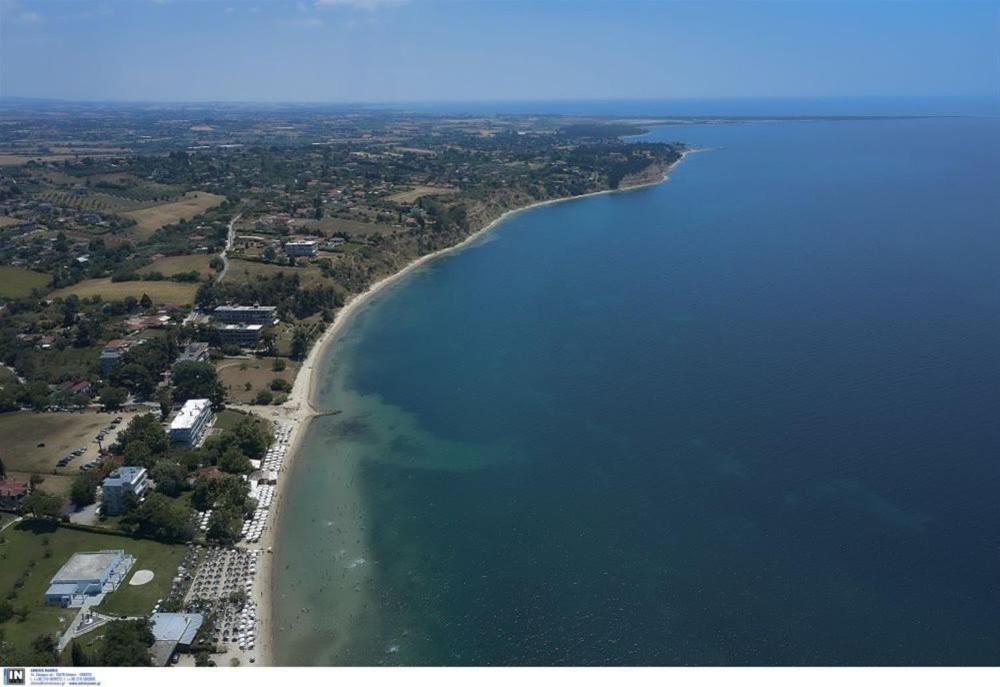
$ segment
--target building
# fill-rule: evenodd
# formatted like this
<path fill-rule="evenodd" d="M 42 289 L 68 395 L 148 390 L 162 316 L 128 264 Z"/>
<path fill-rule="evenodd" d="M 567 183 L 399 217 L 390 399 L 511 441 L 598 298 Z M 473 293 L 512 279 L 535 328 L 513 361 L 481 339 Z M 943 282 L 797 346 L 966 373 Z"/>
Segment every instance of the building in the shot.
<path fill-rule="evenodd" d="M 67 607 L 76 607 L 86 605 L 95 605 L 103 599 L 103 595 L 116 589 L 134 563 L 134 558 L 128 556 L 124 550 L 103 550 L 95 552 L 80 552 L 73 554 L 50 581 L 50 585 L 45 593 L 45 600 L 47 605 Z"/>
<path fill-rule="evenodd" d="M 187 345 L 175 362 L 174 365 L 185 362 L 201 362 L 209 359 L 209 344 L 202 342 L 195 342 Z"/>
<path fill-rule="evenodd" d="M 131 466 L 115 469 L 102 483 L 102 504 L 101 509 L 103 514 L 110 515 L 121 514 L 125 509 L 125 498 L 127 494 L 132 494 L 139 499 L 150 486 L 146 468 Z"/>
<path fill-rule="evenodd" d="M 154 637 L 154 643 L 151 649 L 155 666 L 167 666 L 175 652 L 188 650 L 195 639 L 204 619 L 203 614 L 193 613 L 157 613 L 151 615 L 151 630 Z"/>
<path fill-rule="evenodd" d="M 206 431 L 212 423 L 214 416 L 210 401 L 206 399 L 192 399 L 185 402 L 180 410 L 171 422 L 169 429 L 169 434 L 172 441 L 185 444 L 192 447 L 197 445 Z"/>
<path fill-rule="evenodd" d="M 284 244 L 284 249 L 287 255 L 294 257 L 307 257 L 316 255 L 318 248 L 318 241 L 306 240 L 304 241 L 289 241 Z"/>
<path fill-rule="evenodd" d="M 213 314 L 214 319 L 219 322 L 237 324 L 241 323 L 249 324 L 272 325 L 276 319 L 276 306 L 253 306 L 219 306 L 214 309 Z"/>
<path fill-rule="evenodd" d="M 219 337 L 220 344 L 235 344 L 245 347 L 256 346 L 260 342 L 264 327 L 260 324 L 227 324 L 216 327 Z"/>
<path fill-rule="evenodd" d="M 19 509 L 29 493 L 29 483 L 17 480 L 8 479 L 6 480 L 0 480 L 0 509 L 13 510 Z"/>
<path fill-rule="evenodd" d="M 118 339 L 107 342 L 100 355 L 100 368 L 102 376 L 107 376 L 117 365 L 121 363 L 123 356 L 131 346 L 133 342 L 123 339 Z"/>

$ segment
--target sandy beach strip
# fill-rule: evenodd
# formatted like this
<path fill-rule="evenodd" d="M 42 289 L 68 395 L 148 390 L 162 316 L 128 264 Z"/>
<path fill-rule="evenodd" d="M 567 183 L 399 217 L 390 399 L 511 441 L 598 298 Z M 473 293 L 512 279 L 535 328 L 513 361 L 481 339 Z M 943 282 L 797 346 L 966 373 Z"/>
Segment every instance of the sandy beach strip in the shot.
<path fill-rule="evenodd" d="M 375 295 L 431 261 L 466 248 L 504 221 L 521 212 L 544 206 L 601 195 L 632 191 L 660 184 L 668 180 L 670 172 L 690 154 L 699 149 L 689 149 L 682 152 L 679 158 L 668 166 L 661 178 L 650 182 L 572 196 L 541 201 L 507 211 L 457 244 L 417 258 L 399 271 L 376 282 L 363 292 L 352 296 L 336 315 L 334 320 L 312 347 L 298 373 L 289 396 L 283 405 L 275 408 L 254 408 L 254 412 L 289 426 L 291 430 L 288 448 L 276 487 L 267 525 L 258 546 L 262 552 L 258 560 L 258 570 L 252 594 L 258 605 L 258 633 L 254 666 L 273 666 L 273 603 L 276 596 L 272 593 L 273 577 L 273 548 L 279 528 L 284 502 L 284 492 L 302 440 L 310 421 L 318 412 L 312 405 L 318 377 L 316 366 L 333 340 L 347 327 L 353 315 Z"/>

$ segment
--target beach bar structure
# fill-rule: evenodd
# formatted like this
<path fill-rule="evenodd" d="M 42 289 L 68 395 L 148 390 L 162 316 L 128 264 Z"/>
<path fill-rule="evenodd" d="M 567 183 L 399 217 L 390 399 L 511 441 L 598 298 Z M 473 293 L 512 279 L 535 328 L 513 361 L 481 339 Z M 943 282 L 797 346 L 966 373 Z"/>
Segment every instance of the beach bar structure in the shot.
<path fill-rule="evenodd" d="M 51 606 L 74 607 L 99 603 L 104 594 L 116 590 L 135 561 L 122 550 L 103 550 L 94 552 L 78 552 L 72 555 L 51 580 L 45 595 L 46 604 Z"/>
<path fill-rule="evenodd" d="M 151 629 L 154 639 L 154 643 L 151 649 L 155 666 L 167 666 L 175 652 L 187 651 L 193 643 L 204 620 L 204 615 L 196 613 L 170 613 L 159 612 L 151 614 Z"/>
<path fill-rule="evenodd" d="M 191 399 L 185 402 L 171 422 L 169 428 L 169 436 L 172 441 L 192 447 L 197 445 L 206 431 L 211 426 L 214 416 L 209 399 Z"/>

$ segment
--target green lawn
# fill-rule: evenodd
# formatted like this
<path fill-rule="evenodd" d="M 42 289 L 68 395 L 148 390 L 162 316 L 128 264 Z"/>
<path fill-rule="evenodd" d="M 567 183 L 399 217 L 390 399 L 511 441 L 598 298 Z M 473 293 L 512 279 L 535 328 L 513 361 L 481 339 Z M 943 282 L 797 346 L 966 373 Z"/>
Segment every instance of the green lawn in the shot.
<path fill-rule="evenodd" d="M 113 614 L 136 615 L 149 613 L 157 598 L 165 598 L 178 565 L 184 554 L 184 546 L 170 545 L 118 535 L 87 532 L 58 527 L 54 523 L 22 522 L 4 531 L 0 536 L 0 598 L 7 598 L 8 592 L 15 591 L 15 597 L 9 600 L 15 608 L 26 607 L 29 613 L 24 622 L 13 619 L 0 624 L 0 630 L 19 653 L 26 651 L 32 640 L 40 634 L 57 634 L 78 610 L 45 606 L 44 595 L 51 578 L 74 552 L 107 549 L 123 549 L 138 559 L 127 578 L 136 570 L 147 569 L 154 571 L 155 577 L 149 584 L 139 587 L 131 587 L 126 583 L 104 600 L 98 610 Z M 22 588 L 15 590 L 15 583 L 27 571 Z"/>
<path fill-rule="evenodd" d="M 231 409 L 227 409 L 217 413 L 214 428 L 222 430 L 232 429 L 243 419 L 249 416 L 257 423 L 262 423 L 265 430 L 269 433 L 271 432 L 271 425 L 270 421 L 253 413 L 248 413 Z"/>
<path fill-rule="evenodd" d="M 3 266 L 0 269 L 0 296 L 11 298 L 21 298 L 30 296 L 32 289 L 45 287 L 50 281 L 50 275 L 17 267 Z"/>

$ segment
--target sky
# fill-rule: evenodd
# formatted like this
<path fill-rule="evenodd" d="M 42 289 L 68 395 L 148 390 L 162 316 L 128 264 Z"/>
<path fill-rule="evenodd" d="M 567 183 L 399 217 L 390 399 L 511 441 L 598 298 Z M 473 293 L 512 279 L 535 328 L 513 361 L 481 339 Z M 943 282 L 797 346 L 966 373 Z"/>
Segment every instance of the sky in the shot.
<path fill-rule="evenodd" d="M 84 100 L 392 103 L 396 102 L 773 97 L 907 96 L 1000 96 L 1000 0 L 928 2 L 917 1 L 801 0 L 753 2 L 645 0 L 109 0 L 0 0 L 0 96 Z"/>

